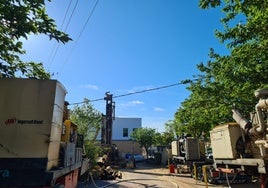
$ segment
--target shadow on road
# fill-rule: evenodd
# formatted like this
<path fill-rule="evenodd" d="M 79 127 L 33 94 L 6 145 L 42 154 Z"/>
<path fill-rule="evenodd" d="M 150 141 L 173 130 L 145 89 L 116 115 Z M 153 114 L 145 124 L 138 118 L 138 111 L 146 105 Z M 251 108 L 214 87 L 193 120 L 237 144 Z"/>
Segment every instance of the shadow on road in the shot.
<path fill-rule="evenodd" d="M 168 167 L 165 165 L 160 165 L 148 164 L 144 162 L 142 163 L 140 163 L 136 164 L 136 168 L 132 169 L 121 169 L 122 172 L 126 171 L 127 172 L 137 173 L 142 174 L 156 175 L 161 176 L 179 176 L 193 178 L 190 175 L 190 174 L 183 173 L 179 174 L 174 173 L 170 173 Z"/>

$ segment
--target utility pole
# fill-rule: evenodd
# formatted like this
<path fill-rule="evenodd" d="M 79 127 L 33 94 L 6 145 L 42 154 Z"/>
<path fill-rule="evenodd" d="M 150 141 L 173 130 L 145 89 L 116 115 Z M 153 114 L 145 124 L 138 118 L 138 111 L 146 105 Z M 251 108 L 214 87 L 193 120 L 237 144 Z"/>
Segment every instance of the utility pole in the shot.
<path fill-rule="evenodd" d="M 113 144 L 112 143 L 112 125 L 115 113 L 115 103 L 113 101 L 113 95 L 108 92 L 106 92 L 105 95 L 104 100 L 106 100 L 106 112 L 104 125 L 102 131 L 102 136 L 101 140 L 102 144 L 109 145 Z"/>

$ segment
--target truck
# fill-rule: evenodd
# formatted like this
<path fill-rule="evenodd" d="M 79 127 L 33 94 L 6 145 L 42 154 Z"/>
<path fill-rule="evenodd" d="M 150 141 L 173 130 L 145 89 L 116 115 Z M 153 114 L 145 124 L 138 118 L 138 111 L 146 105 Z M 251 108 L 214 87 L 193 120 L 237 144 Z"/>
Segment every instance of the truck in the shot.
<path fill-rule="evenodd" d="M 200 139 L 191 137 L 190 135 L 183 135 L 177 140 L 172 141 L 171 145 L 172 163 L 176 166 L 178 173 L 189 173 L 193 176 L 195 175 L 194 170 L 199 170 L 199 167 L 205 164 L 207 165 L 213 163 L 213 160 L 207 155 L 208 147 L 206 142 Z M 200 176 L 200 173 L 196 175 Z M 194 168 L 196 165 L 196 169 Z"/>
<path fill-rule="evenodd" d="M 212 162 L 209 162 L 205 159 L 198 158 L 198 160 L 187 160 L 187 139 L 184 139 L 185 154 L 181 155 L 182 152 L 178 155 L 173 156 L 173 159 L 183 159 L 183 163 L 190 165 L 191 171 L 195 178 L 204 179 L 211 183 L 244 183 L 250 181 L 254 178 L 259 180 L 261 188 L 268 188 L 268 130 L 268 110 L 268 89 L 255 90 L 255 97 L 259 100 L 255 106 L 255 110 L 250 115 L 250 119 L 245 118 L 236 108 L 232 110 L 234 122 L 225 123 L 214 127 L 210 132 L 210 141 L 213 157 Z M 190 148 L 188 156 L 192 155 L 192 150 L 196 151 L 196 153 L 200 153 L 199 145 L 196 144 L 188 145 Z"/>
<path fill-rule="evenodd" d="M 85 173 L 87 169 L 88 159 L 83 157 L 83 136 L 77 133 L 77 126 L 69 120 L 68 109 L 68 102 L 64 101 L 67 92 L 63 85 L 57 80 L 45 80 L 30 78 L 1 78 L 0 81 L 0 142 L 0 187 L 62 187 L 75 188 L 78 183 L 78 178 Z"/>

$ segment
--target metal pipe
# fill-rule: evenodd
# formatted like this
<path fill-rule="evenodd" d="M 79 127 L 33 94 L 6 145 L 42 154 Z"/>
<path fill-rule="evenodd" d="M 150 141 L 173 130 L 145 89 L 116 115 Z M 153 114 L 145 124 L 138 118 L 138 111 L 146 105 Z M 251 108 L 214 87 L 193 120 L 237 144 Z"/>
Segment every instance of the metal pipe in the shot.
<path fill-rule="evenodd" d="M 235 121 L 239 124 L 242 129 L 246 131 L 247 135 L 252 127 L 252 125 L 250 121 L 249 121 L 240 114 L 236 109 L 232 109 L 233 115 L 234 116 L 232 116 Z"/>
<path fill-rule="evenodd" d="M 262 114 L 262 110 L 263 108 L 267 108 L 268 106 L 268 99 L 260 99 L 258 103 L 256 104 L 255 108 L 257 115 L 258 122 L 259 126 L 254 130 L 258 133 L 264 133 L 266 129 L 266 124 L 264 123 L 264 119 Z"/>
<path fill-rule="evenodd" d="M 257 105 L 261 108 L 268 108 L 268 99 L 260 99 Z"/>

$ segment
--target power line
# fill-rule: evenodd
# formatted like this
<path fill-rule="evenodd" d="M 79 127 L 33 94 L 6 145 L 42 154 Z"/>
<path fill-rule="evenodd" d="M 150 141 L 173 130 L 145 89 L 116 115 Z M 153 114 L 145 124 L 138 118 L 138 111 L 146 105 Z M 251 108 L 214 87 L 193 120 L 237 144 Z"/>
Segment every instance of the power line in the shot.
<path fill-rule="evenodd" d="M 70 2 L 69 3 L 66 11 L 61 25 L 60 28 L 61 30 L 63 26 L 67 17 L 69 11 L 72 3 L 72 0 L 70 0 Z"/>
<path fill-rule="evenodd" d="M 179 85 L 183 84 L 181 83 L 174 83 L 176 84 L 167 85 L 159 87 L 147 89 L 146 90 L 138 91 L 130 93 L 119 95 L 113 97 L 113 98 L 117 98 L 126 96 L 133 95 L 141 93 L 149 92 L 151 91 L 163 89 L 176 86 Z"/>
<path fill-rule="evenodd" d="M 68 20 L 66 26 L 64 30 L 64 32 L 66 32 L 68 28 L 72 18 L 73 18 L 74 13 L 77 7 L 79 0 L 76 0 L 75 5 Z"/>
<path fill-rule="evenodd" d="M 125 94 L 124 94 L 113 96 L 113 98 L 117 98 L 133 95 L 137 94 L 142 93 L 158 90 L 167 88 L 172 87 L 179 85 L 185 84 L 186 83 L 182 81 L 180 82 L 168 85 L 158 87 L 154 88 L 147 89 L 139 91 L 129 93 Z M 88 100 L 91 102 L 95 102 L 100 101 L 105 99 L 103 98 L 98 98 L 100 99 Z M 84 100 L 83 102 L 79 102 L 70 104 L 71 105 L 76 105 L 81 104 L 86 102 Z"/>
<path fill-rule="evenodd" d="M 56 40 L 54 44 L 54 45 L 50 54 L 48 62 L 49 62 L 48 66 L 49 68 L 54 60 L 56 52 L 57 53 L 59 46 L 58 42 Z M 72 0 L 70 0 L 69 5 L 68 3 L 67 11 L 66 9 L 65 14 L 60 27 L 60 30 L 62 30 L 62 28 L 65 22 L 69 11 L 72 3 Z M 56 46 L 57 44 L 57 48 Z"/>
<path fill-rule="evenodd" d="M 94 12 L 97 5 L 99 1 L 100 0 L 96 0 L 96 1 L 92 9 L 92 10 L 88 16 L 88 17 L 80 33 L 79 34 L 77 41 L 81 38 L 82 34 L 84 31 L 87 25 L 93 14 L 93 12 Z"/>
<path fill-rule="evenodd" d="M 92 9 L 89 14 L 86 21 L 83 26 L 81 31 L 80 32 L 77 39 L 72 47 L 71 51 L 68 55 L 66 59 L 63 63 L 61 71 L 62 69 L 63 71 L 64 66 L 68 61 L 69 60 L 71 55 L 74 50 L 74 48 L 75 48 L 83 33 L 86 28 L 86 27 L 94 12 L 99 1 L 100 0 L 96 0 L 95 4 L 94 4 Z"/>
<path fill-rule="evenodd" d="M 71 20 L 73 17 L 75 11 L 77 7 L 79 0 L 76 0 L 75 4 L 73 8 L 70 16 L 65 27 L 63 31 L 66 32 L 70 24 Z M 57 47 L 53 54 L 50 64 L 51 64 L 53 63 L 56 56 L 58 52 L 60 45 L 60 43 L 58 43 Z M 64 22 L 67 14 L 67 11 L 69 11 L 70 5 L 72 3 L 69 3 L 68 8 L 65 14 L 64 20 Z"/>
<path fill-rule="evenodd" d="M 88 101 L 90 102 L 95 102 L 100 101 L 105 99 L 103 98 L 98 98 L 100 99 L 90 100 Z M 76 105 L 86 103 L 84 100 L 83 102 L 79 102 L 68 104 L 71 105 Z"/>

